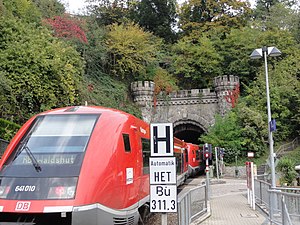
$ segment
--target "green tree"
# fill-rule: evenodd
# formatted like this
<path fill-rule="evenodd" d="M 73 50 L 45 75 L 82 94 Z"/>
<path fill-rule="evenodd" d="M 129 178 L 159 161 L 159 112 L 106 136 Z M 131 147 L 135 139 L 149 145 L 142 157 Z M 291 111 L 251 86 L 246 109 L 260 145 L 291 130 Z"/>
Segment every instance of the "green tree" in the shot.
<path fill-rule="evenodd" d="M 155 83 L 155 94 L 158 94 L 163 91 L 167 93 L 169 93 L 173 91 L 178 90 L 177 81 L 177 80 L 175 77 L 168 73 L 168 71 L 159 67 L 156 67 L 155 66 L 153 79 Z"/>
<path fill-rule="evenodd" d="M 176 0 L 141 0 L 137 6 L 135 21 L 138 22 L 141 27 L 159 37 L 163 38 L 167 42 L 174 42 L 176 38 L 175 32 L 173 29 L 176 24 Z"/>
<path fill-rule="evenodd" d="M 300 97 L 299 78 L 297 78 L 299 71 L 299 67 L 296 62 L 299 60 L 299 50 L 293 50 L 293 54 L 288 54 L 280 61 L 270 61 L 269 72 L 270 95 L 271 103 L 272 117 L 276 120 L 277 126 L 277 130 L 274 134 L 275 140 L 282 141 L 290 137 L 295 136 L 299 126 L 297 122 L 297 118 L 299 107 L 297 103 L 299 101 Z M 245 97 L 246 105 L 252 109 L 260 112 L 264 116 L 264 120 L 267 121 L 266 107 L 265 80 L 265 74 L 263 66 L 257 78 L 246 90 Z M 282 50 L 285 56 L 285 51 L 289 52 L 289 48 Z"/>
<path fill-rule="evenodd" d="M 217 28 L 218 30 L 222 30 L 222 32 L 226 32 L 232 28 L 237 28 L 245 25 L 247 22 L 248 13 L 250 12 L 250 5 L 247 4 L 247 2 L 236 0 L 221 0 L 217 1 L 213 0 L 201 1 L 195 0 L 185 1 L 180 9 L 179 20 L 180 28 L 186 33 L 197 32 L 195 33 L 200 34 L 204 31 Z"/>
<path fill-rule="evenodd" d="M 221 39 L 219 38 L 214 40 L 215 47 L 224 60 L 220 62 L 222 69 L 222 74 L 234 74 L 239 76 L 241 83 L 247 84 L 251 83 L 254 79 L 257 73 L 258 69 L 262 65 L 262 61 L 258 60 L 251 60 L 249 56 L 253 50 L 262 46 L 262 39 L 263 41 L 261 30 L 249 27 L 244 27 L 239 29 L 232 29 L 225 39 Z"/>
<path fill-rule="evenodd" d="M 17 124 L 7 120 L 0 118 L 0 138 L 5 140 L 10 141 L 14 136 L 20 128 L 21 126 Z M 0 154 L 3 153 L 2 151 Z"/>
<path fill-rule="evenodd" d="M 52 17 L 64 14 L 65 10 L 65 8 L 63 4 L 57 0 L 32 0 L 33 2 L 37 7 L 41 13 L 43 18 L 52 18 Z"/>
<path fill-rule="evenodd" d="M 255 157 L 259 157 L 264 156 L 267 148 L 268 139 L 267 124 L 266 119 L 263 113 L 252 107 L 247 106 L 245 103 L 245 98 L 240 97 L 239 102 L 237 106 L 233 111 L 238 115 L 238 122 L 241 128 L 241 136 L 243 139 L 243 146 L 246 152 L 247 151 L 255 152 Z"/>
<path fill-rule="evenodd" d="M 286 184 L 289 186 L 292 186 L 293 184 L 293 182 L 296 178 L 298 174 L 295 170 L 295 163 L 293 160 L 284 157 L 280 159 L 276 168 L 281 174 L 280 181 L 281 185 Z"/>
<path fill-rule="evenodd" d="M 6 16 L 10 16 L 21 19 L 21 20 L 25 22 L 32 23 L 40 24 L 41 18 L 41 13 L 36 6 L 31 0 L 2 0 L 4 8 L 5 8 L 4 13 Z"/>
<path fill-rule="evenodd" d="M 87 8 L 89 13 L 90 14 L 97 18 L 97 21 L 99 25 L 103 25 L 105 26 L 115 24 L 115 23 L 120 24 L 120 23 L 127 22 L 133 18 L 133 13 L 137 6 L 137 1 L 135 0 L 111 0 L 113 1 L 107 0 L 87 0 L 88 3 L 90 3 Z"/>
<path fill-rule="evenodd" d="M 91 77 L 96 77 L 100 76 L 105 72 L 105 68 L 108 63 L 108 51 L 105 44 L 107 32 L 108 30 L 104 27 L 97 24 L 96 19 L 92 16 L 86 19 L 86 36 L 89 43 L 76 42 L 77 51 L 79 51 L 85 60 L 86 64 L 85 65 L 85 72 L 86 76 Z"/>
<path fill-rule="evenodd" d="M 4 18 L 0 20 L 0 68 L 4 73 L 5 77 L 12 82 L 11 86 L 14 97 L 16 100 L 16 110 L 14 114 L 17 123 L 21 123 L 28 119 L 31 115 L 44 110 L 62 106 L 76 104 L 78 94 L 77 91 L 77 86 L 83 70 L 83 63 L 81 58 L 77 52 L 71 47 L 53 37 L 47 30 L 42 28 L 36 29 L 34 25 L 23 23 L 19 20 Z"/>
<path fill-rule="evenodd" d="M 222 58 L 217 51 L 214 46 L 211 40 L 207 36 L 203 35 L 197 38 L 189 37 L 188 36 L 181 39 L 172 47 L 172 63 L 171 67 L 172 71 L 178 78 L 183 88 L 199 88 L 204 87 L 211 86 L 212 78 L 218 75 L 221 75 L 222 71 L 221 66 Z"/>
<path fill-rule="evenodd" d="M 0 113 L 1 111 L 0 117 L 11 119 L 14 119 L 9 117 L 15 114 L 13 113 L 16 111 L 16 107 L 15 107 L 17 103 L 16 98 L 14 92 L 12 88 L 13 82 L 7 78 L 4 72 L 2 70 L 0 73 L 0 81 L 1 79 L 0 88 Z M 2 135 L 2 138 L 4 138 L 4 135 Z"/>
<path fill-rule="evenodd" d="M 296 5 L 297 4 L 297 0 L 256 0 L 256 6 L 254 12 L 254 14 L 255 18 L 259 18 L 264 19 L 270 14 L 272 7 L 277 5 L 278 4 L 283 4 L 288 7 L 291 7 Z"/>
<path fill-rule="evenodd" d="M 275 30 L 279 29 L 288 31 L 292 32 L 298 40 L 300 39 L 296 36 L 299 34 L 299 21 L 300 23 L 299 14 L 299 10 L 296 10 L 295 7 L 296 5 L 294 1 L 278 1 L 280 0 L 267 1 L 259 1 L 257 6 L 253 13 L 254 18 L 253 25 L 263 30 Z"/>
<path fill-rule="evenodd" d="M 243 156 L 243 145 L 245 144 L 244 139 L 242 136 L 242 129 L 239 124 L 237 115 L 233 112 L 229 112 L 226 116 L 222 118 L 221 116 L 217 115 L 215 119 L 215 124 L 209 129 L 208 133 L 201 136 L 201 141 L 205 143 L 209 143 L 215 146 L 221 147 L 225 148 L 226 153 L 224 159 L 227 162 L 233 162 L 236 156 L 240 157 Z"/>
<path fill-rule="evenodd" d="M 148 32 L 143 31 L 139 26 L 132 23 L 127 24 L 120 24 L 122 25 L 114 24 L 109 26 L 109 30 L 107 34 L 106 42 L 106 46 L 108 51 L 109 56 L 108 69 L 108 73 L 126 80 L 128 81 L 137 80 L 143 80 L 148 79 L 146 72 L 146 67 L 153 64 L 157 64 L 157 55 L 159 51 L 162 41 L 158 38 Z"/>

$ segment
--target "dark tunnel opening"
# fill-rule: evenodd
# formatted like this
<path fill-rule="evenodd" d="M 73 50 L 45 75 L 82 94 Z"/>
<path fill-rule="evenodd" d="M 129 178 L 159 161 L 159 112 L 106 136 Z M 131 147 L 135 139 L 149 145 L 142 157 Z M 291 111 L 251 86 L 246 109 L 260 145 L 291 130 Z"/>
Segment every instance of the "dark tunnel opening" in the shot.
<path fill-rule="evenodd" d="M 197 125 L 191 124 L 185 123 L 187 124 L 180 124 L 174 127 L 174 136 L 186 142 L 197 144 L 201 144 L 202 143 L 199 139 L 201 135 L 205 133 L 205 131 Z"/>

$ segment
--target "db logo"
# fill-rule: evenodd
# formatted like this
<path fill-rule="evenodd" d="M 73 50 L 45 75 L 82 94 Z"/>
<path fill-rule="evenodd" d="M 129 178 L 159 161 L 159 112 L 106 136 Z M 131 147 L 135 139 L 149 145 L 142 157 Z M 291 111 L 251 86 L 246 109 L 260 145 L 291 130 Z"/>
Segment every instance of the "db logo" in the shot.
<path fill-rule="evenodd" d="M 30 207 L 31 202 L 30 202 L 21 201 L 17 202 L 16 206 L 15 211 L 27 211 L 31 208 Z"/>

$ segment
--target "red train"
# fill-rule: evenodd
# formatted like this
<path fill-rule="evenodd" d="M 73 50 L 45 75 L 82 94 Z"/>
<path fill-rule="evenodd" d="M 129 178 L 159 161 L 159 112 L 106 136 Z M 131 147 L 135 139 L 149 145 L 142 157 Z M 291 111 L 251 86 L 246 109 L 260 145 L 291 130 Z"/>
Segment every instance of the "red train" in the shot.
<path fill-rule="evenodd" d="M 202 157 L 202 152 L 199 146 L 199 145 L 194 144 L 190 143 L 187 143 L 188 157 L 188 176 L 194 177 L 196 175 L 200 174 L 201 170 L 202 172 L 204 168 Z"/>
<path fill-rule="evenodd" d="M 33 117 L 20 129 L 7 148 L 0 162 L 0 224 L 40 224 L 45 225 L 49 224 L 96 225 L 129 225 L 137 224 L 141 217 L 147 209 L 147 205 L 149 201 L 149 167 L 150 143 L 149 124 L 129 114 L 117 110 L 100 107 L 79 106 L 57 109 L 42 113 Z M 178 184 L 184 181 L 188 175 L 188 161 L 187 144 L 179 139 L 174 139 L 174 151 L 177 161 Z"/>

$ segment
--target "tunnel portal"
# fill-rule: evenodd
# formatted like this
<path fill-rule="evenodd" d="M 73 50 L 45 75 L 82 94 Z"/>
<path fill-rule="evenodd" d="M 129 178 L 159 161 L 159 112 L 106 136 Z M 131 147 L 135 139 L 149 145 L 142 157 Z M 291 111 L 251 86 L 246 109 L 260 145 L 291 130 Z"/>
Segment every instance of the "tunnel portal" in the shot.
<path fill-rule="evenodd" d="M 201 144 L 201 142 L 199 139 L 201 135 L 205 133 L 205 132 L 201 127 L 191 123 L 183 123 L 176 125 L 175 123 L 174 126 L 174 136 L 180 139 L 190 143 L 197 144 Z"/>

